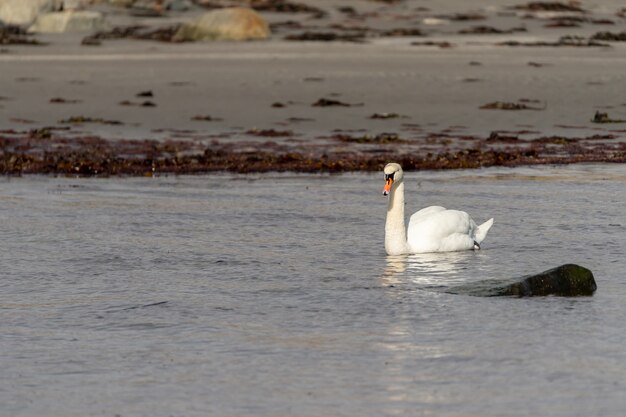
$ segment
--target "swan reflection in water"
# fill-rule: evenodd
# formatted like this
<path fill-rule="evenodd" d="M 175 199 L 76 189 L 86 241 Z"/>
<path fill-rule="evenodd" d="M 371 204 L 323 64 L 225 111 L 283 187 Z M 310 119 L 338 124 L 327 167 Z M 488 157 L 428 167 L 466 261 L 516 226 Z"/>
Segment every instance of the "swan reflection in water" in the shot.
<path fill-rule="evenodd" d="M 423 287 L 429 288 L 446 286 L 463 283 L 467 281 L 467 276 L 466 272 L 469 264 L 476 260 L 480 253 L 465 251 L 460 252 L 431 253 L 391 256 L 387 256 L 386 260 L 387 264 L 382 277 L 382 285 L 393 285 L 410 282 Z"/>

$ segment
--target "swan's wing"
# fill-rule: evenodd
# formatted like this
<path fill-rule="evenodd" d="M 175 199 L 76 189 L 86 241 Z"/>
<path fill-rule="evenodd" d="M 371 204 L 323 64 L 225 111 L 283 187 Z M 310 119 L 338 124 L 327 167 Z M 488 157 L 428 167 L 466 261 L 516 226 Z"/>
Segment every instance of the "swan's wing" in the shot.
<path fill-rule="evenodd" d="M 413 215 L 410 220 L 407 232 L 407 239 L 410 246 L 426 251 L 450 250 L 449 246 L 454 250 L 467 249 L 472 247 L 473 243 L 473 237 L 476 227 L 475 223 L 466 212 L 454 210 L 447 210 L 440 207 L 428 207 L 427 209 L 421 210 Z"/>
<path fill-rule="evenodd" d="M 439 212 L 444 211 L 447 209 L 446 208 L 439 206 L 430 206 L 425 208 L 424 208 L 416 212 L 410 217 L 409 225 L 409 227 L 412 222 L 418 222 L 423 218 L 427 217 L 433 214 Z"/>

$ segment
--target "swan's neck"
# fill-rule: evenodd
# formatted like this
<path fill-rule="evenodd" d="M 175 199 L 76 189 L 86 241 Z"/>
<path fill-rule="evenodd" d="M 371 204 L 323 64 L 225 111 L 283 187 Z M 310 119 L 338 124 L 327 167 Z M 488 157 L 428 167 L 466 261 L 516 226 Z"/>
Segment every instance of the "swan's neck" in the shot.
<path fill-rule="evenodd" d="M 397 255 L 404 254 L 409 252 L 408 248 L 404 216 L 404 183 L 401 181 L 395 184 L 390 193 L 389 197 L 385 228 L 385 249 L 388 255 Z"/>

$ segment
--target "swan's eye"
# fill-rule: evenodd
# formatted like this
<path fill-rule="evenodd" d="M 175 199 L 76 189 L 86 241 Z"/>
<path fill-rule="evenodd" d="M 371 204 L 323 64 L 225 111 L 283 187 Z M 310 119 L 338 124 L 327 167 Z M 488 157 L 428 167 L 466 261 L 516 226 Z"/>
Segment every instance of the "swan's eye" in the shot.
<path fill-rule="evenodd" d="M 385 174 L 385 179 L 387 182 L 390 178 L 393 182 L 394 178 L 394 173 L 390 174 Z"/>

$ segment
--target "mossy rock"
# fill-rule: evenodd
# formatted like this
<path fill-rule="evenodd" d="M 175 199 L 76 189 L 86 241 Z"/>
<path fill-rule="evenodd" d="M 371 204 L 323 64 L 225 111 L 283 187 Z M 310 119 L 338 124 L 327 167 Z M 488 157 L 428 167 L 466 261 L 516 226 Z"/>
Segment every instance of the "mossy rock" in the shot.
<path fill-rule="evenodd" d="M 514 296 L 518 297 L 541 296 L 546 296 L 550 295 L 571 297 L 576 296 L 592 296 L 597 287 L 593 274 L 589 269 L 573 264 L 567 264 L 545 271 L 535 275 L 531 275 L 516 279 L 504 280 L 485 280 L 454 287 L 445 291 L 449 293 L 486 297 L 493 296 Z"/>

